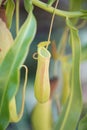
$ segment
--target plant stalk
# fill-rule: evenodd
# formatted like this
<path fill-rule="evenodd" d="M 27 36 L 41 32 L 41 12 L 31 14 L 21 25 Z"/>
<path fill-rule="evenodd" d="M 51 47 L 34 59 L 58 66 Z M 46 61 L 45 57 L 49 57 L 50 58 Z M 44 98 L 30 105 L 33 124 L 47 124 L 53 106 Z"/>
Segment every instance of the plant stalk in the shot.
<path fill-rule="evenodd" d="M 82 13 L 84 12 L 78 11 L 72 11 L 74 12 L 70 11 L 68 12 L 69 11 L 58 10 L 60 9 L 55 9 L 55 15 L 56 15 L 64 17 L 72 18 L 85 16 L 87 14 Z M 32 3 L 36 6 L 50 13 L 53 13 L 54 11 L 54 7 L 50 6 L 49 6 L 45 3 L 38 0 L 32 0 Z"/>

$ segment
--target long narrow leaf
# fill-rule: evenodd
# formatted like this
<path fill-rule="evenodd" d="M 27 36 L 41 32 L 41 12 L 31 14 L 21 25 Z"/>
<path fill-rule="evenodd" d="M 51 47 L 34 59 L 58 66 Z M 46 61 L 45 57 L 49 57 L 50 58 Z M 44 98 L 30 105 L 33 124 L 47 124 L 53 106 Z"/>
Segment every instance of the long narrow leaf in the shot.
<path fill-rule="evenodd" d="M 9 122 L 9 102 L 16 93 L 17 89 L 18 89 L 19 79 L 19 72 L 18 70 L 21 65 L 24 61 L 28 53 L 29 48 L 30 44 L 32 41 L 35 35 L 36 29 L 36 22 L 35 18 L 32 13 L 31 11 L 27 19 L 24 24 L 20 30 L 18 35 L 14 42 L 14 44 L 7 54 L 2 63 L 0 66 L 0 89 L 2 93 L 1 95 L 0 104 L 0 130 L 4 130 L 7 126 Z"/>
<path fill-rule="evenodd" d="M 62 113 L 59 120 L 58 121 L 57 126 L 56 124 L 55 130 L 75 130 L 76 128 L 77 123 L 79 119 L 82 108 L 82 98 L 80 84 L 80 75 L 79 71 L 80 67 L 80 40 L 79 38 L 77 29 L 74 28 L 69 21 L 68 19 L 67 22 L 67 23 L 70 29 L 71 40 L 72 50 L 72 68 L 71 83 L 71 90 L 69 98 L 67 103 L 65 107 L 64 109 L 63 107 L 63 111 Z"/>

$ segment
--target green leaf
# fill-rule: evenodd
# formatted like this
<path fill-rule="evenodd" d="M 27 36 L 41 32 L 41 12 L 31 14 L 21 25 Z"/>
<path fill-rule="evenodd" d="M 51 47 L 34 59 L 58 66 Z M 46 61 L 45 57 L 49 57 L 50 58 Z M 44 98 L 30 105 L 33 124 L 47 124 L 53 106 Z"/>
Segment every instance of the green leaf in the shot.
<path fill-rule="evenodd" d="M 12 18 L 14 13 L 15 5 L 13 0 L 8 0 L 6 4 L 6 15 L 7 21 L 7 25 L 10 29 L 12 22 Z"/>
<path fill-rule="evenodd" d="M 81 9 L 80 11 L 87 14 L 87 10 L 85 10 Z"/>
<path fill-rule="evenodd" d="M 16 93 L 18 88 L 19 82 L 19 71 L 18 71 L 20 67 L 23 63 L 27 55 L 29 50 L 30 44 L 34 38 L 36 30 L 36 22 L 35 18 L 32 13 L 31 11 L 27 19 L 24 24 L 21 28 L 18 34 L 18 35 L 15 40 L 13 45 L 10 50 L 9 50 L 2 63 L 0 66 L 0 94 L 1 92 L 0 98 L 1 96 L 0 101 L 0 130 L 4 130 L 7 126 L 9 123 L 9 102 Z"/>
<path fill-rule="evenodd" d="M 47 4 L 50 6 L 57 0 L 48 0 Z"/>
<path fill-rule="evenodd" d="M 70 0 L 70 11 L 78 11 L 82 8 L 81 7 L 82 0 Z M 75 18 L 71 21 L 75 24 L 78 22 L 78 18 Z"/>
<path fill-rule="evenodd" d="M 75 130 L 77 125 L 77 123 L 79 119 L 81 113 L 82 107 L 82 97 L 80 85 L 80 72 L 79 74 L 80 68 L 80 45 L 81 47 L 80 43 L 80 39 L 79 38 L 77 29 L 73 27 L 69 20 L 67 20 L 67 23 L 70 29 L 71 42 L 72 50 L 72 66 L 71 81 L 71 89 L 68 101 L 63 109 L 62 113 L 61 114 L 59 119 L 55 128 L 55 130 Z"/>
<path fill-rule="evenodd" d="M 85 10 L 81 9 L 80 11 L 85 14 L 84 15 L 82 18 L 82 19 L 86 19 L 87 21 L 87 10 Z"/>
<path fill-rule="evenodd" d="M 78 130 L 87 130 L 87 113 L 80 121 L 79 123 Z"/>
<path fill-rule="evenodd" d="M 81 52 L 81 61 L 87 60 L 87 45 L 86 45 L 82 47 Z"/>
<path fill-rule="evenodd" d="M 64 105 L 66 103 L 70 93 L 70 81 L 69 83 L 70 79 L 70 75 L 71 67 L 69 63 L 68 65 L 66 61 L 62 61 L 61 63 L 62 69 L 62 77 L 63 83 L 62 87 L 61 100 L 61 104 Z"/>
<path fill-rule="evenodd" d="M 70 0 L 70 10 L 72 11 L 76 11 L 80 10 L 81 6 L 82 0 Z"/>
<path fill-rule="evenodd" d="M 24 0 L 24 6 L 27 12 L 29 13 L 29 11 L 33 9 L 32 0 Z"/>

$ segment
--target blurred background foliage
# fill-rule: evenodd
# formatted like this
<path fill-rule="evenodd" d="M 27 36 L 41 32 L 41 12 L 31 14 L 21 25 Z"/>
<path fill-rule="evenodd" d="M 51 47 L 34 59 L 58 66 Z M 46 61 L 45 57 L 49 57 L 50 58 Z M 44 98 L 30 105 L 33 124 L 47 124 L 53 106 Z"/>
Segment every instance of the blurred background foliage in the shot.
<path fill-rule="evenodd" d="M 34 12 L 37 22 L 37 33 L 35 38 L 32 44 L 31 45 L 30 50 L 25 62 L 29 69 L 29 78 L 27 86 L 26 95 L 25 110 L 22 118 L 17 124 L 11 123 L 7 129 L 8 130 L 32 130 L 31 119 L 32 112 L 37 102 L 34 96 L 34 92 L 33 91 L 35 75 L 36 71 L 37 61 L 32 58 L 33 53 L 37 51 L 37 45 L 40 41 L 44 41 L 47 40 L 49 31 L 52 14 L 49 13 L 44 11 L 37 7 L 34 7 Z M 65 19 L 59 16 L 55 16 L 55 18 L 52 32 L 51 39 L 51 40 L 55 40 L 56 44 L 58 45 L 63 32 L 65 27 Z M 87 105 L 87 61 L 85 61 L 81 63 L 81 81 L 83 93 L 83 100 L 85 105 L 84 106 L 82 115 L 83 114 L 87 111 L 86 103 Z M 83 0 L 83 1 L 80 8 L 78 4 L 77 6 L 78 1 L 75 0 L 76 3 L 73 9 L 73 6 L 71 6 L 70 5 L 70 0 L 60 0 L 59 3 L 58 8 L 62 10 L 74 10 L 74 11 L 79 9 L 79 8 L 83 9 L 87 9 L 87 0 Z M 79 30 L 79 34 L 81 39 L 81 42 L 82 46 L 87 46 L 87 23 L 84 27 Z M 24 70 L 22 70 L 21 73 L 21 84 L 19 92 L 17 95 L 17 100 L 18 112 L 21 106 L 21 103 L 22 87 L 24 76 Z M 23 0 L 21 0 L 20 3 L 20 26 L 22 25 L 25 20 L 27 16 L 27 14 L 24 8 Z M 59 62 L 57 66 L 58 68 L 57 76 L 59 77 L 59 82 L 58 86 L 59 86 L 56 93 L 58 92 L 58 94 L 60 93 L 62 84 L 60 63 L 59 65 Z M 52 107 L 52 114 L 54 119 L 54 123 L 56 121 L 58 114 L 56 104 L 53 98 Z M 11 30 L 12 33 L 14 38 L 15 38 L 16 34 L 15 16 L 15 12 L 14 15 Z M 50 78 L 52 78 L 53 74 L 53 61 L 51 58 L 50 71 Z M 69 45 L 66 48 L 66 52 L 68 53 L 71 51 Z M 47 0 L 46 0 L 42 0 L 40 1 L 47 2 Z M 80 24 L 82 20 L 81 19 L 78 23 Z M 71 4 L 72 5 L 73 5 L 73 3 Z M 78 5 L 78 9 L 77 8 Z M 45 114 L 44 112 L 43 114 Z M 40 119 L 39 120 L 40 122 Z"/>

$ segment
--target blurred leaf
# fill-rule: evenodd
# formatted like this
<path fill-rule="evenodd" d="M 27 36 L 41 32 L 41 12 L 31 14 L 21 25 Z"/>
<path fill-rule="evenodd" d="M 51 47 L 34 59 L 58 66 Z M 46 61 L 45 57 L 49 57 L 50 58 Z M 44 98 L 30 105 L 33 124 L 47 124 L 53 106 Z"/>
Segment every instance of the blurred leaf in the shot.
<path fill-rule="evenodd" d="M 62 73 L 63 81 L 63 85 L 61 97 L 61 104 L 64 105 L 66 103 L 70 93 L 70 81 L 69 83 L 70 79 L 70 75 L 71 67 L 69 63 L 68 65 L 66 61 L 62 61 Z"/>
<path fill-rule="evenodd" d="M 24 0 L 24 6 L 27 12 L 29 13 L 30 9 L 31 11 L 33 7 L 32 3 L 32 0 Z"/>
<path fill-rule="evenodd" d="M 69 129 L 75 130 L 80 116 L 82 108 L 82 98 L 80 84 L 80 72 L 79 74 L 80 70 L 79 72 L 80 68 L 80 47 L 81 49 L 80 40 L 78 34 L 78 30 L 72 26 L 71 22 L 67 19 L 67 25 L 69 26 L 70 30 L 71 41 L 72 49 L 72 68 L 71 83 L 71 90 L 68 101 L 67 102 L 65 106 L 66 107 L 64 107 L 59 119 L 55 128 L 55 130 L 71 130 Z"/>
<path fill-rule="evenodd" d="M 82 46 L 81 55 L 81 61 L 87 60 L 87 46 L 86 44 L 83 48 Z"/>
<path fill-rule="evenodd" d="M 81 9 L 81 6 L 82 0 L 70 0 L 70 10 L 73 11 L 77 11 Z"/>
<path fill-rule="evenodd" d="M 50 6 L 57 0 L 48 0 L 47 4 Z"/>
<path fill-rule="evenodd" d="M 70 0 L 70 11 L 78 11 L 82 8 L 81 7 L 82 0 Z M 78 18 L 75 18 L 71 21 L 75 24 L 78 22 Z"/>
<path fill-rule="evenodd" d="M 0 6 L 2 2 L 2 1 L 3 0 L 0 0 Z"/>
<path fill-rule="evenodd" d="M 87 130 L 87 114 L 80 120 L 78 130 Z"/>
<path fill-rule="evenodd" d="M 9 110 L 9 103 L 10 101 L 16 93 L 18 89 L 19 81 L 19 70 L 18 70 L 23 63 L 27 55 L 29 50 L 30 44 L 34 38 L 36 30 L 36 22 L 35 18 L 32 13 L 31 11 L 27 19 L 22 27 L 19 32 L 18 35 L 15 40 L 13 45 L 9 51 L 8 52 L 0 66 L 0 89 L 1 93 L 0 98 L 1 96 L 0 101 L 0 130 L 5 130 L 7 126 L 9 123 L 9 117 L 10 119 Z"/>
<path fill-rule="evenodd" d="M 81 9 L 80 11 L 87 14 L 87 10 L 85 10 Z"/>
<path fill-rule="evenodd" d="M 51 51 L 52 57 L 55 61 L 58 60 L 58 54 L 57 50 L 56 43 L 57 42 L 53 41 L 51 43 Z"/>
<path fill-rule="evenodd" d="M 84 15 L 82 18 L 87 20 L 87 10 L 80 9 L 82 10 L 80 10 L 83 14 L 84 12 L 85 17 Z"/>
<path fill-rule="evenodd" d="M 8 0 L 6 4 L 6 15 L 7 21 L 7 25 L 10 29 L 12 22 L 13 15 L 14 13 L 15 5 L 13 0 Z"/>

